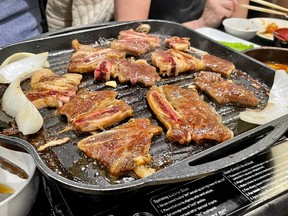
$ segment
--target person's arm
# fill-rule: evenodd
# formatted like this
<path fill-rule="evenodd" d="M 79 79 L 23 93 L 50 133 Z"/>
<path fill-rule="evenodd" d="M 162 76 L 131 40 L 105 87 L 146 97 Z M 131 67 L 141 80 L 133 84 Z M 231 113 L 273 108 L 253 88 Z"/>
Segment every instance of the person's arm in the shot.
<path fill-rule="evenodd" d="M 148 19 L 150 7 L 151 0 L 114 0 L 114 8 L 115 6 L 114 13 L 114 17 L 116 21 L 122 21 L 137 20 Z"/>
<path fill-rule="evenodd" d="M 248 13 L 248 9 L 240 6 L 242 5 L 240 4 L 249 4 L 249 0 L 238 0 L 238 5 L 235 11 L 233 12 L 232 17 L 245 18 L 247 18 Z"/>
<path fill-rule="evenodd" d="M 249 0 L 206 0 L 206 2 L 204 10 L 202 15 L 199 19 L 188 22 L 183 23 L 184 25 L 193 29 L 196 29 L 202 27 L 210 27 L 215 28 L 219 27 L 222 22 L 223 19 L 230 17 L 243 17 L 247 16 L 247 9 L 245 14 L 245 9 L 239 8 L 240 4 L 249 2 Z"/>

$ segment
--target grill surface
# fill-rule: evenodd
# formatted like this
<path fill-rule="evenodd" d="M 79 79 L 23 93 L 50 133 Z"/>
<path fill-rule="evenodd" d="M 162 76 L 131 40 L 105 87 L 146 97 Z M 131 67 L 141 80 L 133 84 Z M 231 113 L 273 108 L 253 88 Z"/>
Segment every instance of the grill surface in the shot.
<path fill-rule="evenodd" d="M 129 183 L 135 181 L 133 174 L 128 174 L 118 179 L 112 179 L 102 166 L 95 161 L 86 157 L 84 153 L 77 149 L 77 142 L 81 139 L 88 136 L 88 133 L 81 133 L 70 130 L 60 133 L 67 125 L 67 121 L 65 117 L 56 115 L 54 108 L 45 108 L 40 110 L 44 120 L 44 124 L 43 128 L 39 133 L 26 137 L 21 137 L 36 146 L 55 139 L 55 138 L 70 137 L 70 142 L 44 151 L 35 156 L 37 160 L 44 162 L 49 168 L 43 168 L 43 163 L 39 165 L 41 170 L 47 175 L 51 175 L 59 181 L 67 185 L 74 187 L 78 187 L 78 182 L 82 189 L 90 189 L 94 187 L 101 188 L 112 188 L 116 185 L 127 185 L 129 189 Z M 192 38 L 191 39 L 192 46 L 217 56 L 233 62 L 236 66 L 237 70 L 231 77 L 234 82 L 242 84 L 251 91 L 255 93 L 260 100 L 259 108 L 263 108 L 268 98 L 268 93 L 271 86 L 274 74 L 272 70 L 250 58 L 235 52 L 195 32 L 175 23 L 148 20 L 141 22 L 151 24 L 151 33 L 163 37 L 178 35 Z M 13 53 L 23 51 L 37 53 L 43 51 L 49 51 L 49 58 L 50 68 L 59 75 L 67 72 L 67 67 L 72 53 L 71 44 L 72 39 L 77 38 L 81 44 L 92 44 L 97 41 L 105 39 L 116 38 L 120 30 L 132 28 L 136 28 L 140 23 L 131 23 L 117 24 L 93 29 L 89 29 L 78 31 L 74 31 L 58 35 L 46 37 L 22 43 L 7 47 L 0 51 L 3 55 L 1 61 Z M 163 126 L 164 131 L 161 135 L 154 138 L 150 151 L 154 166 L 159 169 L 168 168 L 174 164 L 190 158 L 208 148 L 212 147 L 210 143 L 184 145 L 185 146 L 167 142 L 165 138 L 165 129 Z M 150 110 L 145 99 L 146 88 L 140 85 L 132 86 L 129 84 L 119 84 L 115 90 L 119 93 L 118 99 L 125 101 L 132 106 L 134 113 L 133 118 L 146 117 L 151 119 L 153 123 L 162 126 Z M 201 94 L 205 100 L 213 106 L 223 119 L 223 123 L 233 130 L 235 138 L 240 134 L 250 129 L 251 125 L 245 124 L 238 119 L 238 113 L 245 109 L 234 106 L 219 106 L 212 101 L 205 95 Z M 187 73 L 176 77 L 161 79 L 156 85 L 171 84 L 176 84 L 182 87 L 186 87 L 193 84 L 194 73 Z M 93 90 L 113 89 L 104 85 L 104 83 L 94 81 L 92 74 L 85 74 L 79 88 L 87 88 Z M 7 86 L 0 84 L 0 95 L 1 97 Z M 28 88 L 29 83 L 28 81 L 22 84 L 24 90 Z M 179 181 L 178 177 L 175 171 L 175 180 Z M 214 167 L 214 171 L 222 168 L 220 167 Z"/>

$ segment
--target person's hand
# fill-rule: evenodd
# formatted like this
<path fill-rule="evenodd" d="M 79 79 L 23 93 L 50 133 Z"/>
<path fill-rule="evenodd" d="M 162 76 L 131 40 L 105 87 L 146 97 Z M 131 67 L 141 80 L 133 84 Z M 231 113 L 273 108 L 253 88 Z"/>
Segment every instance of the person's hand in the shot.
<path fill-rule="evenodd" d="M 222 22 L 223 19 L 231 17 L 233 13 L 237 8 L 238 4 L 237 0 L 206 0 L 206 4 L 202 15 L 199 19 L 198 22 L 199 27 L 211 27 L 215 28 L 219 27 Z"/>

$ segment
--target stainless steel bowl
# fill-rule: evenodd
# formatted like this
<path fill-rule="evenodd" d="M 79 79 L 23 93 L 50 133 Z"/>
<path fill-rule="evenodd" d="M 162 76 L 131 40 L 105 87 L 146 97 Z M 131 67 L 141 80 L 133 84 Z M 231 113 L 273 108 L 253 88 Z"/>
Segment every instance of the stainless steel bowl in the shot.
<path fill-rule="evenodd" d="M 243 53 L 263 63 L 266 62 L 272 62 L 282 64 L 288 64 L 288 50 L 287 48 L 273 47 L 262 47 L 258 48 L 255 48 L 243 51 Z"/>

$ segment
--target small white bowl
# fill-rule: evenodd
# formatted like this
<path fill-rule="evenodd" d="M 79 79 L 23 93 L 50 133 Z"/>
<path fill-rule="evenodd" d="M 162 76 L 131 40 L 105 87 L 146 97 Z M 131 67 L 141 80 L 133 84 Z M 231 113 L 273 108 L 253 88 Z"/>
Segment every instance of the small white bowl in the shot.
<path fill-rule="evenodd" d="M 241 18 L 228 18 L 224 20 L 223 20 L 222 24 L 223 24 L 225 31 L 230 34 L 246 40 L 248 40 L 252 39 L 261 28 L 261 26 L 255 23 L 250 20 Z"/>
<path fill-rule="evenodd" d="M 0 216 L 21 216 L 28 215 L 36 199 L 38 193 L 39 183 L 39 174 L 34 161 L 32 157 L 27 153 L 19 151 L 12 150 L 5 148 L 0 145 L 0 155 L 5 158 L 22 168 L 29 176 L 28 180 L 21 178 L 16 175 L 9 172 L 1 168 L 0 169 L 0 183 L 8 186 L 13 189 L 14 193 L 7 198 L 0 202 Z"/>

